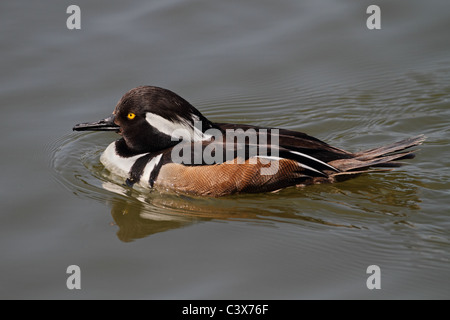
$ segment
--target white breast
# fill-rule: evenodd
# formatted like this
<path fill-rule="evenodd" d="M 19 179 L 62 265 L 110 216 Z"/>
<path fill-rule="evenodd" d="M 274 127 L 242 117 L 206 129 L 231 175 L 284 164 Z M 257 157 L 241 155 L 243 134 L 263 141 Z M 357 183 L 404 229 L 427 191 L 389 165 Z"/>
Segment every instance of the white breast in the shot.
<path fill-rule="evenodd" d="M 144 154 L 140 154 L 132 157 L 123 157 L 119 156 L 116 152 L 115 141 L 107 147 L 103 153 L 100 158 L 101 163 L 111 172 L 119 176 L 127 178 L 131 168 L 137 159 L 141 157 Z"/>
<path fill-rule="evenodd" d="M 112 173 L 121 177 L 125 178 L 125 179 L 129 177 L 129 173 L 135 161 L 147 153 L 140 154 L 132 157 L 123 157 L 119 156 L 116 152 L 115 141 L 107 147 L 103 153 L 100 158 L 101 163 Z M 140 180 L 140 184 L 145 187 L 149 187 L 149 182 L 150 176 L 153 170 L 162 158 L 162 154 L 159 154 L 151 159 L 146 165 Z"/>

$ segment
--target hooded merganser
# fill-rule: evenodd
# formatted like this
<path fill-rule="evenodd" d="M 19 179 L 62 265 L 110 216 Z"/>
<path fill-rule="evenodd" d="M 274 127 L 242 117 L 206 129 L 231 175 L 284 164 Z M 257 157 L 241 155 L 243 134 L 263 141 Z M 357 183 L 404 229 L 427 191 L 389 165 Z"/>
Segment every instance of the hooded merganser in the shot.
<path fill-rule="evenodd" d="M 367 172 L 380 171 L 372 167 L 395 167 L 402 164 L 393 161 L 415 157 L 411 151 L 404 150 L 422 143 L 426 139 L 422 135 L 397 142 L 386 146 L 355 153 L 339 149 L 306 134 L 295 131 L 249 125 L 211 122 L 187 101 L 170 90 L 152 86 L 140 86 L 129 91 L 120 99 L 111 116 L 98 122 L 78 124 L 72 129 L 78 131 L 113 131 L 121 134 L 122 138 L 110 144 L 99 159 L 108 170 L 125 178 L 127 185 L 132 186 L 135 182 L 151 188 L 155 187 L 201 196 L 221 196 L 239 193 L 253 193 L 275 191 L 286 187 L 340 181 Z"/>

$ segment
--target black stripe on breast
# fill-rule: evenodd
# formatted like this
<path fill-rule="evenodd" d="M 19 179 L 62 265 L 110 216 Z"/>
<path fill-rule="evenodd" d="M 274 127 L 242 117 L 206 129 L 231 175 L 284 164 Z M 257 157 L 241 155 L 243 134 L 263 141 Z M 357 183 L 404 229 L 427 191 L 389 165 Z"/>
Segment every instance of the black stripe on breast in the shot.
<path fill-rule="evenodd" d="M 161 158 L 157 164 L 154 167 L 151 173 L 150 172 L 149 183 L 151 187 L 152 188 L 153 188 L 155 181 L 156 181 L 162 166 L 165 164 L 170 163 L 172 163 L 171 154 L 170 150 L 165 152 L 164 152 Z"/>
<path fill-rule="evenodd" d="M 135 183 L 139 182 L 141 178 L 145 168 L 147 164 L 155 155 L 151 153 L 149 153 L 137 159 L 131 168 L 129 174 L 129 178 L 127 178 L 126 182 L 127 186 L 132 187 Z"/>

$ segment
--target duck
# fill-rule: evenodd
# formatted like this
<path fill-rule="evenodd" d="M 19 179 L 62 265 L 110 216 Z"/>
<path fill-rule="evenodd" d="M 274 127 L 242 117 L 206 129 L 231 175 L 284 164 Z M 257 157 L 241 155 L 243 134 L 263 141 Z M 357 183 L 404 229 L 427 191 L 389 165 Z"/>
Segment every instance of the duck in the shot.
<path fill-rule="evenodd" d="M 132 188 L 136 184 L 152 190 L 156 189 L 197 196 L 219 197 L 237 194 L 275 192 L 288 187 L 303 187 L 314 184 L 337 183 L 367 173 L 381 171 L 389 171 L 404 164 L 398 160 L 410 159 L 414 157 L 414 150 L 409 149 L 423 143 L 425 136 L 421 135 L 407 138 L 387 145 L 357 152 L 350 152 L 330 145 L 314 137 L 299 131 L 246 124 L 239 124 L 212 122 L 190 103 L 179 95 L 167 89 L 154 86 L 139 86 L 128 91 L 121 97 L 110 116 L 99 121 L 78 123 L 73 127 L 73 131 L 110 131 L 118 134 L 122 137 L 108 145 L 100 157 L 100 161 L 108 171 L 124 179 L 124 185 Z"/>

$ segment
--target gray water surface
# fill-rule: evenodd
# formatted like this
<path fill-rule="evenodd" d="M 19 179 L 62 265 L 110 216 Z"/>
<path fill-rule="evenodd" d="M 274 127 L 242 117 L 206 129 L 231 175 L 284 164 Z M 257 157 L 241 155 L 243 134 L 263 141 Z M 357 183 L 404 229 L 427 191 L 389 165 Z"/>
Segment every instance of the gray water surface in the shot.
<path fill-rule="evenodd" d="M 381 9 L 381 30 L 369 30 L 366 25 L 368 1 L 213 1 L 173 0 L 120 2 L 102 1 L 1 1 L 0 5 L 0 66 L 2 178 L 0 228 L 0 299 L 419 299 L 450 299 L 450 215 L 449 150 L 450 140 L 450 26 L 448 1 L 376 1 Z M 109 115 L 122 94 L 139 85 L 153 85 L 168 88 L 188 100 L 212 121 L 244 123 L 303 131 L 337 147 L 355 152 L 423 133 L 428 137 L 415 158 L 394 172 L 370 174 L 337 184 L 285 189 L 277 193 L 232 196 L 218 199 L 200 198 L 128 188 L 102 166 L 98 158 L 107 145 L 119 137 L 113 133 L 98 132 L 72 133 L 73 124 L 101 119 Z M 81 30 L 68 30 L 66 9 L 71 3 L 81 7 Z M 66 268 L 77 264 L 81 270 L 81 290 L 68 290 Z M 366 268 L 377 264 L 381 271 L 381 289 L 368 290 Z"/>

